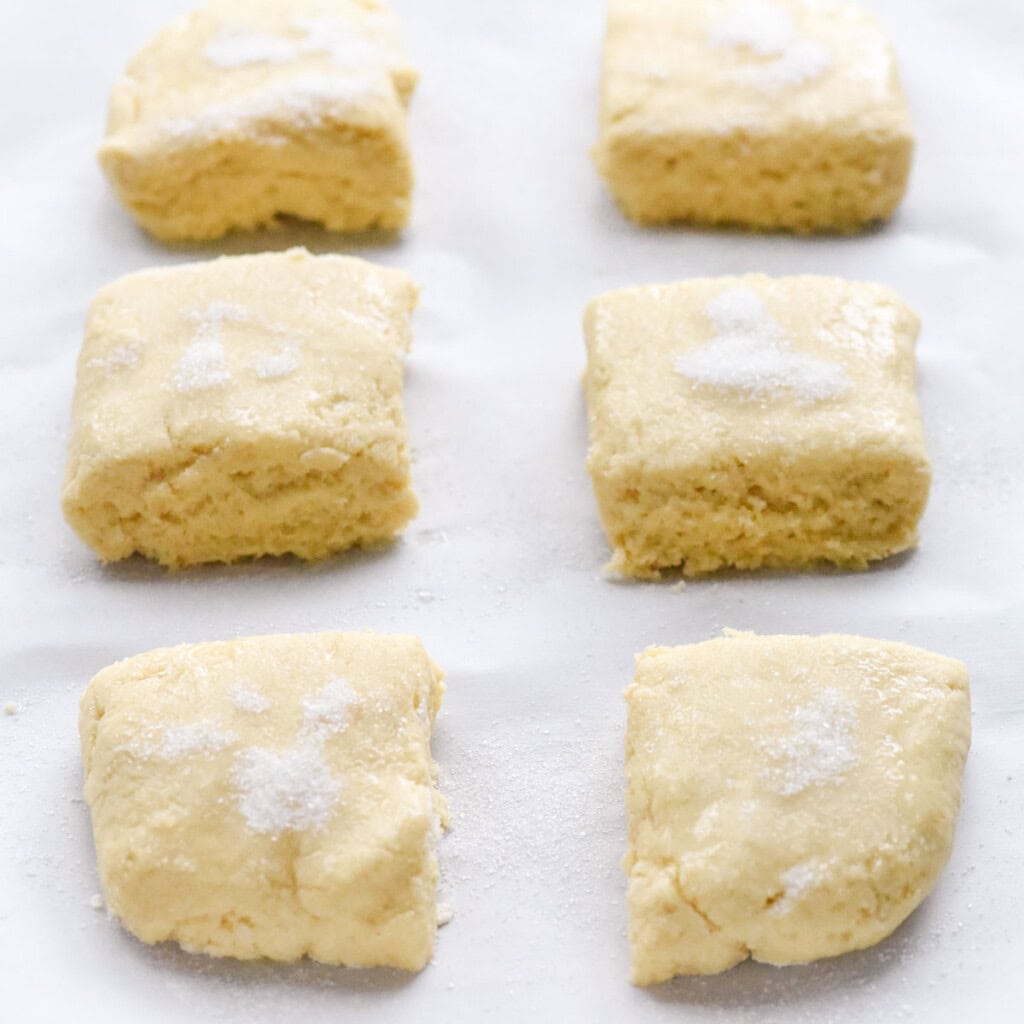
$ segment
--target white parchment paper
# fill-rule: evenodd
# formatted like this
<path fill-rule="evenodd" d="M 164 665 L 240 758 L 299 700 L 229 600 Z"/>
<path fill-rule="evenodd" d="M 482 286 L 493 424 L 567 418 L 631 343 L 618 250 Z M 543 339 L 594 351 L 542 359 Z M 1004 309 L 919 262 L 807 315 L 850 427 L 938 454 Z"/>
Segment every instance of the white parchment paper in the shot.
<path fill-rule="evenodd" d="M 15 1022 L 374 1021 L 888 1022 L 1024 1020 L 1021 866 L 1024 861 L 1023 409 L 1024 151 L 1022 124 L 1024 9 L 1016 0 L 874 0 L 897 45 L 920 139 L 911 193 L 893 225 L 859 239 L 815 240 L 637 229 L 620 218 L 590 166 L 603 6 L 598 0 L 395 0 L 423 78 L 412 111 L 418 185 L 414 224 L 399 242 L 370 244 L 298 230 L 238 238 L 214 247 L 165 249 L 146 239 L 118 207 L 94 164 L 110 84 L 131 53 L 185 3 L 174 0 L 6 3 L 0 42 L 0 210 L 2 214 L 0 294 L 0 592 L 3 602 L 0 696 L 0 758 L 0 1020 Z M 92 673 L 114 660 L 160 645 L 257 633 L 361 627 L 418 632 L 450 677 L 435 747 L 455 823 L 441 850 L 454 921 L 440 933 L 434 963 L 418 977 L 320 967 L 222 963 L 138 944 L 92 904 L 98 885 L 81 783 L 76 728 L 77 698 Z M 974 737 L 955 852 L 933 895 L 887 943 L 831 961 L 784 970 L 749 964 L 712 979 L 683 979 L 651 992 L 629 986 L 624 904 L 623 701 L 636 650 L 709 638 L 724 626 L 767 632 L 843 631 L 906 641 L 963 658 L 973 670 Z M 285 561 L 168 575 L 139 561 L 102 569 L 62 522 L 58 504 L 75 361 L 84 313 L 93 292 L 118 274 L 149 266 L 299 243 L 318 251 L 350 251 L 409 270 L 424 287 L 406 393 L 421 514 L 394 550 L 308 567 Z M 580 310 L 588 297 L 613 286 L 745 271 L 826 273 L 876 280 L 898 288 L 924 316 L 919 380 L 936 480 L 918 551 L 864 574 L 726 576 L 688 586 L 616 584 L 600 578 L 606 551 L 585 473 Z"/>

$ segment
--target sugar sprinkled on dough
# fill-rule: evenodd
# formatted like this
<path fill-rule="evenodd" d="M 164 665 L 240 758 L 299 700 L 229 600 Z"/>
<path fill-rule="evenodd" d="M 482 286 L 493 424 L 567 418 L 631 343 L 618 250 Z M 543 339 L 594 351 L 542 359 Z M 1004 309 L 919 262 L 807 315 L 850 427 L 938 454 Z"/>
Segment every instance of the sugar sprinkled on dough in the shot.
<path fill-rule="evenodd" d="M 281 752 L 253 746 L 238 753 L 232 775 L 240 809 L 250 828 L 258 832 L 277 834 L 285 831 L 318 830 L 325 826 L 341 794 L 341 783 L 331 772 L 324 757 L 323 746 L 328 737 L 347 727 L 350 708 L 360 699 L 348 682 L 338 676 L 302 701 L 303 722 L 295 745 Z"/>
<path fill-rule="evenodd" d="M 856 77 L 875 99 L 882 101 L 886 98 L 894 73 L 894 62 L 892 53 L 885 40 L 881 35 L 873 35 L 864 39 L 856 55 L 853 72 Z"/>
<path fill-rule="evenodd" d="M 896 350 L 897 313 L 891 305 L 852 299 L 843 303 L 832 320 L 822 326 L 817 338 L 823 343 L 839 347 L 870 358 L 888 358 L 893 356 Z"/>
<path fill-rule="evenodd" d="M 87 365 L 91 367 L 95 367 L 110 373 L 132 368 L 137 365 L 140 357 L 140 352 L 137 346 L 133 344 L 117 346 L 104 356 L 91 359 Z"/>
<path fill-rule="evenodd" d="M 382 64 L 383 56 L 379 48 L 357 31 L 351 23 L 332 14 L 294 19 L 294 27 L 305 34 L 305 39 L 297 46 L 300 53 L 327 53 L 335 64 L 344 67 L 353 67 L 362 65 L 373 66 Z"/>
<path fill-rule="evenodd" d="M 227 367 L 222 338 L 223 326 L 227 323 L 254 325 L 272 333 L 281 333 L 281 328 L 265 322 L 244 305 L 220 301 L 197 309 L 187 311 L 185 317 L 195 326 L 193 339 L 175 369 L 173 384 L 178 391 L 204 390 L 230 380 L 230 373 Z M 293 349 L 286 344 L 278 354 L 262 357 L 251 365 L 259 377 L 266 379 L 285 377 L 298 367 L 298 359 Z"/>
<path fill-rule="evenodd" d="M 358 700 L 358 696 L 347 681 L 339 677 L 329 682 L 314 695 L 307 697 L 303 702 L 304 719 L 302 728 L 306 733 L 316 736 L 322 736 L 326 733 L 340 731 L 347 723 L 350 709 Z"/>
<path fill-rule="evenodd" d="M 187 312 L 185 317 L 193 323 L 195 331 L 194 340 L 179 366 L 175 376 L 175 385 L 180 391 L 209 387 L 227 380 L 230 375 L 226 367 L 222 339 L 223 326 L 227 323 L 243 324 L 279 337 L 288 334 L 287 328 L 267 321 L 246 307 L 239 304 L 227 302 L 214 302 L 205 307 Z M 249 365 L 259 378 L 269 380 L 285 378 L 299 368 L 300 363 L 295 341 L 283 341 L 277 353 L 266 353 L 253 360 Z"/>
<path fill-rule="evenodd" d="M 794 32 L 792 21 L 787 11 L 776 4 L 757 0 L 749 0 L 713 22 L 707 34 L 713 45 L 733 48 L 748 47 L 753 53 L 763 56 L 774 56 L 783 53 L 792 40 Z"/>
<path fill-rule="evenodd" d="M 242 31 L 228 31 L 210 41 L 203 52 L 206 58 L 221 68 L 230 69 L 261 63 L 282 63 L 295 58 L 295 45 L 281 37 Z"/>
<path fill-rule="evenodd" d="M 178 118 L 163 122 L 156 130 L 166 143 L 188 145 L 196 141 L 203 141 L 264 136 L 269 141 L 283 142 L 281 131 L 314 128 L 329 118 L 343 116 L 356 108 L 385 96 L 392 87 L 386 74 L 353 73 L 349 74 L 306 74 L 270 81 L 256 91 L 209 107 L 193 118 Z"/>
<path fill-rule="evenodd" d="M 771 398 L 787 393 L 799 402 L 808 404 L 839 396 L 850 386 L 842 367 L 836 364 L 791 350 L 778 323 L 766 310 L 757 294 L 749 288 L 734 288 L 721 293 L 707 304 L 706 314 L 716 331 L 714 338 L 703 345 L 676 357 L 674 366 L 677 372 L 698 384 L 737 391 L 753 398 Z"/>
<path fill-rule="evenodd" d="M 832 64 L 831 54 L 825 47 L 815 41 L 797 36 L 789 13 L 776 4 L 760 0 L 748 0 L 713 22 L 708 29 L 708 39 L 714 47 L 748 52 L 754 59 L 732 69 L 730 75 L 735 81 L 763 92 L 774 93 L 820 77 Z"/>
<path fill-rule="evenodd" d="M 782 796 L 797 795 L 812 786 L 835 781 L 857 761 L 856 735 L 857 711 L 852 701 L 835 688 L 827 688 L 807 703 L 797 707 L 790 715 L 791 732 L 786 736 L 761 744 L 770 762 L 764 773 L 770 785 Z"/>
<path fill-rule="evenodd" d="M 720 334 L 745 332 L 761 334 L 773 340 L 781 336 L 781 331 L 777 323 L 768 315 L 760 298 L 751 288 L 738 287 L 721 292 L 709 301 L 706 308 L 706 315 Z"/>
<path fill-rule="evenodd" d="M 219 340 L 202 338 L 198 338 L 189 345 L 176 366 L 173 377 L 173 385 L 176 390 L 183 392 L 207 389 L 226 382 L 231 378 L 226 365 L 224 348 Z"/>
<path fill-rule="evenodd" d="M 294 372 L 300 365 L 299 358 L 294 348 L 285 345 L 278 353 L 261 356 L 249 365 L 260 379 L 271 380 L 284 378 Z"/>
<path fill-rule="evenodd" d="M 232 773 L 232 780 L 237 792 L 239 808 L 250 828 L 255 832 L 276 834 L 287 831 L 318 830 L 325 826 L 340 796 L 341 784 L 332 774 L 324 758 L 321 744 L 312 739 L 304 739 L 291 748 L 281 751 L 253 746 L 239 752 Z"/>
<path fill-rule="evenodd" d="M 237 709 L 245 712 L 257 714 L 267 710 L 272 706 L 272 702 L 256 689 L 244 683 L 239 682 L 233 685 L 228 693 L 232 703 Z"/>
<path fill-rule="evenodd" d="M 808 890 L 818 881 L 821 872 L 818 863 L 814 861 L 808 861 L 794 866 L 781 874 L 778 880 L 783 889 L 783 895 L 771 905 L 770 912 L 775 915 L 784 915 L 790 912 Z"/>
<path fill-rule="evenodd" d="M 294 19 L 292 26 L 303 38 L 294 39 L 237 29 L 224 31 L 208 43 L 203 52 L 209 61 L 221 68 L 229 70 L 261 63 L 283 63 L 295 60 L 304 55 L 326 54 L 338 67 L 379 66 L 384 60 L 380 49 L 367 39 L 348 20 L 330 15 Z"/>
<path fill-rule="evenodd" d="M 176 365 L 172 379 L 172 385 L 176 390 L 184 392 L 207 389 L 229 381 L 231 375 L 226 364 L 225 353 L 221 337 L 222 327 L 225 322 L 249 323 L 253 318 L 251 312 L 244 306 L 227 302 L 213 302 L 205 307 L 187 311 L 184 316 L 194 325 L 193 339 Z"/>
<path fill-rule="evenodd" d="M 167 761 L 177 761 L 192 755 L 206 755 L 217 752 L 237 740 L 237 735 L 229 730 L 224 730 L 211 720 L 203 720 L 193 723 L 176 723 L 165 727 L 160 743 L 150 750 L 151 755 Z"/>
<path fill-rule="evenodd" d="M 192 310 L 186 314 L 189 319 L 200 325 L 218 323 L 222 323 L 226 321 L 247 322 L 253 320 L 253 313 L 249 308 L 239 303 L 220 300 L 212 302 L 204 307 Z"/>
<path fill-rule="evenodd" d="M 821 76 L 831 66 L 831 56 L 823 46 L 813 41 L 799 40 L 792 43 L 779 58 L 770 62 L 736 69 L 732 76 L 738 81 L 764 92 L 775 93 L 801 84 Z"/>

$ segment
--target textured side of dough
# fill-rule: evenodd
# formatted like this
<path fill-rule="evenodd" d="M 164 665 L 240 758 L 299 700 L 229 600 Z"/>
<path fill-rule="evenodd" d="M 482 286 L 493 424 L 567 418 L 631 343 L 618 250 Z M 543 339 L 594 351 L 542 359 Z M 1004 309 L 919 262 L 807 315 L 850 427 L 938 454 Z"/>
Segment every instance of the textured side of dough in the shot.
<path fill-rule="evenodd" d="M 857 4 L 803 0 L 707 0 L 701 3 L 667 4 L 658 0 L 611 0 L 604 52 L 600 136 L 593 156 L 625 214 L 641 223 L 736 224 L 758 229 L 854 231 L 891 215 L 905 192 L 912 159 L 913 135 L 892 49 L 874 20 Z"/>
<path fill-rule="evenodd" d="M 446 814 L 429 748 L 431 726 L 443 696 L 442 674 L 415 637 L 364 632 L 259 637 L 157 650 L 117 663 L 96 675 L 82 697 L 80 725 L 85 781 L 106 905 L 144 943 L 174 940 L 188 950 L 216 956 L 293 960 L 307 955 L 322 962 L 419 970 L 430 960 L 436 926 L 437 838 Z"/>
<path fill-rule="evenodd" d="M 124 204 L 148 232 L 163 240 L 214 239 L 234 229 L 253 229 L 286 214 L 322 224 L 329 230 L 347 232 L 400 228 L 408 221 L 413 181 L 406 112 L 417 77 L 401 50 L 395 18 L 379 0 L 217 0 L 167 26 L 132 61 L 113 89 L 106 136 L 99 152 L 100 163 Z"/>
<path fill-rule="evenodd" d="M 855 569 L 913 546 L 931 485 L 916 391 L 914 350 L 920 321 L 897 294 L 881 286 L 824 277 L 771 278 L 749 275 L 629 288 L 602 295 L 588 305 L 584 320 L 588 359 L 585 381 L 590 433 L 588 464 L 601 517 L 613 554 L 609 569 L 637 577 L 655 577 L 661 569 L 682 565 L 686 575 L 699 575 L 724 567 L 804 566 L 823 561 Z M 722 300 L 750 305 L 756 312 L 752 334 L 717 336 L 713 316 Z"/>
<path fill-rule="evenodd" d="M 950 854 L 959 804 L 960 782 L 970 738 L 968 679 L 963 663 L 905 645 L 847 636 L 796 637 L 731 634 L 724 638 L 685 647 L 652 648 L 638 656 L 636 680 L 626 693 L 629 710 L 626 769 L 629 786 L 630 845 L 626 860 L 633 980 L 644 986 L 681 974 L 707 974 L 724 970 L 748 957 L 779 965 L 801 963 L 872 945 L 889 935 L 928 894 Z"/>
<path fill-rule="evenodd" d="M 284 253 L 239 257 L 132 274 L 101 290 L 90 311 L 79 366 L 62 506 L 70 523 L 104 560 L 117 560 L 137 552 L 171 566 L 290 553 L 306 559 L 319 558 L 353 545 L 388 542 L 418 510 L 409 485 L 409 459 L 402 403 L 402 375 L 417 290 L 405 274 L 345 256 L 311 256 L 302 249 Z"/>
<path fill-rule="evenodd" d="M 853 234 L 874 222 L 889 220 L 905 194 L 912 161 L 913 141 L 908 132 L 885 134 L 864 133 L 848 135 L 809 127 L 785 137 L 768 137 L 743 129 L 718 138 L 680 133 L 665 135 L 609 130 L 598 152 L 598 166 L 625 214 L 637 223 L 654 225 L 675 222 L 709 226 L 737 225 L 765 231 L 786 230 L 801 234 L 828 231 Z"/>

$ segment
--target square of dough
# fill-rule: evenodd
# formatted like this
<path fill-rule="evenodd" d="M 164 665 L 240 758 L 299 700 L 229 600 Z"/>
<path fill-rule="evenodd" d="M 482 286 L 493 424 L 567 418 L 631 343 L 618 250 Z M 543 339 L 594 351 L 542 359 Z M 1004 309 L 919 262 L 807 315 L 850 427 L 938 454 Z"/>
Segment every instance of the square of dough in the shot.
<path fill-rule="evenodd" d="M 412 181 L 406 111 L 417 77 L 400 48 L 395 18 L 380 0 L 216 0 L 168 25 L 132 61 L 114 88 L 100 162 L 122 201 L 146 230 L 161 239 L 212 239 L 234 229 L 249 229 L 272 222 L 279 215 L 293 215 L 338 231 L 400 228 L 408 219 Z"/>
<path fill-rule="evenodd" d="M 605 294 L 588 305 L 585 317 L 588 364 L 585 379 L 591 440 L 588 463 L 602 520 L 614 553 L 609 569 L 634 576 L 654 576 L 660 569 L 681 565 L 688 576 L 724 567 L 803 566 L 824 561 L 855 568 L 913 546 L 931 481 L 916 394 L 914 349 L 919 320 L 895 293 L 881 286 L 815 276 L 779 278 L 751 275 L 626 289 Z"/>
<path fill-rule="evenodd" d="M 822 230 L 850 231 L 890 216 L 905 192 L 914 140 L 892 49 L 876 23 L 857 3 L 836 0 L 611 0 L 604 54 L 599 141 L 594 154 L 597 165 L 626 215 L 641 223 L 678 221 L 806 232 Z"/>
<path fill-rule="evenodd" d="M 648 986 L 676 975 L 718 973 L 749 957 L 777 965 L 801 963 L 872 945 L 890 934 L 928 894 L 950 854 L 959 806 L 961 776 L 970 741 L 969 679 L 963 663 L 902 644 L 839 635 L 808 637 L 732 634 L 709 642 L 673 648 L 650 648 L 638 657 L 635 683 L 625 693 L 629 709 L 626 762 L 630 844 L 626 860 L 633 981 Z"/>
<path fill-rule="evenodd" d="M 418 511 L 409 486 L 409 459 L 402 403 L 402 379 L 416 289 L 406 274 L 353 258 L 292 250 L 133 273 L 102 289 L 91 306 L 79 363 L 63 502 L 67 520 L 104 561 L 125 558 L 136 552 L 170 566 L 290 553 L 306 559 L 319 558 L 353 545 L 386 542 Z"/>
<path fill-rule="evenodd" d="M 431 727 L 443 695 L 442 675 L 416 637 L 365 632 L 267 636 L 154 650 L 115 664 L 93 677 L 81 701 L 80 729 L 85 777 L 101 880 L 108 908 L 143 942 L 177 941 L 186 950 L 220 956 L 293 960 L 306 956 L 328 963 L 420 970 L 430 960 L 436 927 L 437 841 L 446 814 L 429 748 Z"/>

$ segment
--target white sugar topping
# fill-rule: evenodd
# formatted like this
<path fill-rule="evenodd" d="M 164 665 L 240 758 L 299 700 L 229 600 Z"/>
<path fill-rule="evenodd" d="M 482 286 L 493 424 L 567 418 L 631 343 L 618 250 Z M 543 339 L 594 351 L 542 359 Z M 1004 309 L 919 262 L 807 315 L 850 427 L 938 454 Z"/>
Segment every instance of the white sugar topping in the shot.
<path fill-rule="evenodd" d="M 730 74 L 735 81 L 767 93 L 779 92 L 819 77 L 832 65 L 832 57 L 828 49 L 816 41 L 798 36 L 788 12 L 776 4 L 763 0 L 745 0 L 729 13 L 714 21 L 708 29 L 708 39 L 713 46 L 745 53 L 750 59 L 739 67 L 731 69 Z"/>
<path fill-rule="evenodd" d="M 776 4 L 759 0 L 748 0 L 713 22 L 708 32 L 708 37 L 712 44 L 719 47 L 748 48 L 754 53 L 761 56 L 775 56 L 783 53 L 790 44 L 794 35 L 793 24 L 788 12 Z"/>
<path fill-rule="evenodd" d="M 808 404 L 836 396 L 846 389 L 845 379 L 840 367 L 802 354 L 790 352 L 778 345 L 750 335 L 732 335 L 717 338 L 706 346 L 678 358 L 676 362 L 677 371 L 695 382 L 714 387 L 738 390 L 752 397 L 770 398 L 788 390 L 797 400 Z"/>
<path fill-rule="evenodd" d="M 832 321 L 824 324 L 818 336 L 823 343 L 839 347 L 873 359 L 892 357 L 896 350 L 897 311 L 893 306 L 856 299 L 852 299 L 843 303 Z"/>
<path fill-rule="evenodd" d="M 707 304 L 706 313 L 717 333 L 709 342 L 676 357 L 674 365 L 677 372 L 697 384 L 741 392 L 745 397 L 761 399 L 775 398 L 787 394 L 799 402 L 809 404 L 836 397 L 848 389 L 849 383 L 841 367 L 834 363 L 794 351 L 788 346 L 781 326 L 766 310 L 758 295 L 749 288 L 735 288 L 719 294 Z"/>
<path fill-rule="evenodd" d="M 238 753 L 232 776 L 242 814 L 253 831 L 276 834 L 288 830 L 316 830 L 325 826 L 341 794 L 341 783 L 331 772 L 324 755 L 324 744 L 329 737 L 344 730 L 348 723 L 349 710 L 360 699 L 347 681 L 339 677 L 330 681 L 314 694 L 303 699 L 303 721 L 295 745 L 281 752 L 253 746 Z"/>
<path fill-rule="evenodd" d="M 283 378 L 288 376 L 298 368 L 300 364 L 298 356 L 294 348 L 289 346 L 285 346 L 277 353 L 262 356 L 250 364 L 257 376 L 262 379 L 270 380 Z"/>
<path fill-rule="evenodd" d="M 237 740 L 237 735 L 229 730 L 222 729 L 212 720 L 202 720 L 194 723 L 171 724 L 165 728 L 159 743 L 153 744 L 144 743 L 137 751 L 144 756 L 155 757 L 167 761 L 177 761 L 192 755 L 207 755 L 218 752 Z"/>
<path fill-rule="evenodd" d="M 859 47 L 855 52 L 852 67 L 853 74 L 869 89 L 875 98 L 882 99 L 888 96 L 893 86 L 895 68 L 892 52 L 882 33 L 871 33 L 864 36 Z"/>
<path fill-rule="evenodd" d="M 315 694 L 303 700 L 304 717 L 303 724 L 304 733 L 314 736 L 319 736 L 340 731 L 347 723 L 350 709 L 359 699 L 358 695 L 346 680 L 339 677 L 331 681 Z"/>
<path fill-rule="evenodd" d="M 204 54 L 209 61 L 224 69 L 232 69 L 262 63 L 283 63 L 295 60 L 304 55 L 324 54 L 341 67 L 381 67 L 385 59 L 381 49 L 361 34 L 353 23 L 337 16 L 323 15 L 296 19 L 291 23 L 291 28 L 301 36 L 297 39 L 252 32 L 242 29 L 229 29 L 214 38 L 205 48 Z"/>
<path fill-rule="evenodd" d="M 188 346 L 178 362 L 173 375 L 172 384 L 175 389 L 181 392 L 205 390 L 226 382 L 231 378 L 226 364 L 224 348 L 221 342 L 215 339 L 199 337 Z"/>
<path fill-rule="evenodd" d="M 342 784 L 331 771 L 323 752 L 328 739 L 348 727 L 350 710 L 361 699 L 346 680 L 337 676 L 302 701 L 303 720 L 293 746 L 280 750 L 251 746 L 236 751 L 231 776 L 240 810 L 250 828 L 257 832 L 276 834 L 286 831 L 316 830 L 325 826 L 341 795 Z M 138 756 L 176 762 L 189 756 L 214 754 L 239 741 L 239 735 L 207 718 L 193 723 L 174 723 L 163 728 L 154 739 L 153 730 L 134 741 L 129 749 Z M 247 682 L 237 681 L 228 691 L 230 701 L 238 710 L 255 715 L 270 710 L 274 702 Z"/>
<path fill-rule="evenodd" d="M 108 373 L 114 373 L 135 367 L 138 363 L 141 354 L 138 346 L 134 344 L 117 346 L 104 356 L 91 359 L 87 365 L 103 370 Z"/>
<path fill-rule="evenodd" d="M 789 913 L 802 898 L 806 892 L 816 884 L 820 877 L 821 873 L 820 865 L 815 861 L 809 861 L 795 866 L 780 874 L 779 881 L 783 889 L 783 895 L 771 905 L 770 913 L 781 916 Z"/>
<path fill-rule="evenodd" d="M 236 303 L 218 301 L 185 312 L 184 316 L 193 326 L 193 339 L 175 368 L 172 384 L 179 391 L 203 390 L 230 380 L 223 343 L 224 326 L 229 323 L 246 325 L 279 337 L 289 333 L 286 327 L 269 322 L 249 308 Z M 260 356 L 249 364 L 261 379 L 278 379 L 288 375 L 298 368 L 299 360 L 296 350 L 297 342 L 289 341 L 282 344 L 278 352 Z"/>
<path fill-rule="evenodd" d="M 233 705 L 239 710 L 249 713 L 257 714 L 267 710 L 272 706 L 272 702 L 264 695 L 254 688 L 244 683 L 236 683 L 229 692 L 229 697 Z"/>
<path fill-rule="evenodd" d="M 206 58 L 221 68 L 230 69 L 261 63 L 280 63 L 295 59 L 295 47 L 291 42 L 280 37 L 238 30 L 225 32 L 211 41 L 203 51 Z"/>
<path fill-rule="evenodd" d="M 824 690 L 810 702 L 796 708 L 790 716 L 788 734 L 761 744 L 770 761 L 764 777 L 781 796 L 793 796 L 812 786 L 835 781 L 857 761 L 857 712 L 855 704 L 836 689 L 830 688 Z"/>
<path fill-rule="evenodd" d="M 219 300 L 210 303 L 203 307 L 193 309 L 186 312 L 186 317 L 202 330 L 227 322 L 247 323 L 253 320 L 254 316 L 253 312 L 247 307 L 238 303 Z"/>
<path fill-rule="evenodd" d="M 346 321 L 365 330 L 378 331 L 383 327 L 387 327 L 387 315 L 383 308 L 379 306 L 362 314 L 354 313 L 348 310 L 336 309 L 332 311 L 335 317 Z"/>
<path fill-rule="evenodd" d="M 693 827 L 694 836 L 700 839 L 705 840 L 712 836 L 716 830 L 721 819 L 722 809 L 721 803 L 716 802 L 706 807 L 701 814 Z"/>
<path fill-rule="evenodd" d="M 236 304 L 218 301 L 201 308 L 186 311 L 184 316 L 193 326 L 193 339 L 179 360 L 172 375 L 172 387 L 181 392 L 205 390 L 227 382 L 230 378 L 221 337 L 221 328 L 225 321 L 247 322 L 252 317 L 248 309 Z"/>
<path fill-rule="evenodd" d="M 362 287 L 365 294 L 372 302 L 380 304 L 385 304 L 390 301 L 391 295 L 381 278 L 375 273 L 366 273 L 361 282 Z"/>
<path fill-rule="evenodd" d="M 723 291 L 709 301 L 706 307 L 706 315 L 720 334 L 741 333 L 760 333 L 774 338 L 780 336 L 781 332 L 776 322 L 766 312 L 761 299 L 752 289 L 742 287 Z"/>
<path fill-rule="evenodd" d="M 360 106 L 388 96 L 391 85 L 386 74 L 353 73 L 349 74 L 309 74 L 268 81 L 259 88 L 227 102 L 210 106 L 192 118 L 176 118 L 163 123 L 155 130 L 168 142 L 186 144 L 199 139 L 264 136 L 270 141 L 282 142 L 281 132 L 290 129 L 306 129 L 318 126 L 327 118 L 343 116 Z M 273 129 L 267 136 L 265 128 Z"/>
<path fill-rule="evenodd" d="M 364 65 L 379 66 L 383 61 L 383 55 L 380 49 L 357 30 L 351 22 L 336 16 L 323 15 L 296 19 L 293 24 L 305 37 L 298 47 L 300 53 L 326 53 L 338 66 L 349 67 Z"/>
<path fill-rule="evenodd" d="M 283 751 L 252 747 L 239 752 L 232 774 L 232 780 L 237 792 L 239 808 L 250 828 L 255 832 L 275 834 L 287 831 L 318 830 L 325 826 L 340 796 L 341 785 L 331 772 L 325 760 L 322 745 L 314 740 L 306 739 Z"/>
<path fill-rule="evenodd" d="M 747 66 L 735 70 L 734 75 L 736 80 L 760 91 L 773 93 L 783 91 L 819 77 L 831 66 L 832 59 L 828 50 L 822 45 L 810 40 L 798 40 L 791 44 L 779 58 L 763 64 Z"/>

